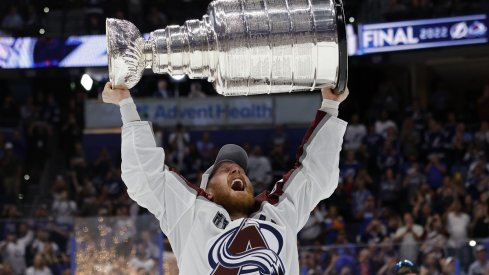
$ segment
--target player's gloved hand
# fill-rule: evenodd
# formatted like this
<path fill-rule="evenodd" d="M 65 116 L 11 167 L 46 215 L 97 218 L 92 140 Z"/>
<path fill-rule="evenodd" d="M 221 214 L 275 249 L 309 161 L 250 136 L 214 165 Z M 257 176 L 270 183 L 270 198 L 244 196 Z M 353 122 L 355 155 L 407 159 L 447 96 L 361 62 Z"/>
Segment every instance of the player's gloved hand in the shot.
<path fill-rule="evenodd" d="M 110 103 L 118 105 L 120 101 L 127 98 L 131 98 L 131 95 L 128 89 L 124 88 L 113 88 L 112 83 L 108 82 L 107 82 L 104 88 L 102 95 L 103 102 L 108 103 Z"/>
<path fill-rule="evenodd" d="M 326 88 L 322 88 L 321 91 L 323 99 L 326 99 L 335 101 L 339 103 L 343 102 L 348 96 L 349 94 L 349 92 L 348 88 L 342 93 L 338 95 L 339 94 L 335 94 L 333 90 L 331 88 L 325 87 Z"/>

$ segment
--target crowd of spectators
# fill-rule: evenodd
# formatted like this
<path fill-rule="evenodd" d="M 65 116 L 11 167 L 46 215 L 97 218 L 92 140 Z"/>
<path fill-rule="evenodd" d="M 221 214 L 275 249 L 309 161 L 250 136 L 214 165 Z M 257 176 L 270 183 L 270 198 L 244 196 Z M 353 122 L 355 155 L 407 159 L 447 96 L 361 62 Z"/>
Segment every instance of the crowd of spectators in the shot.
<path fill-rule="evenodd" d="M 40 1 L 26 0 L 22 1 L 4 0 L 0 5 L 0 32 L 6 35 L 29 36 L 47 33 L 59 36 L 89 34 L 105 34 L 105 18 L 109 17 L 129 20 L 137 25 L 140 30 L 147 32 L 163 28 L 169 24 L 182 24 L 184 20 L 201 18 L 205 12 L 210 1 L 197 0 L 177 1 L 170 2 L 165 0 L 152 1 L 144 0 L 128 0 L 124 1 L 106 0 L 81 0 L 59 1 L 48 0 Z M 358 18 L 359 22 L 384 21 L 391 21 L 418 18 L 429 18 L 433 16 L 448 16 L 452 15 L 476 13 L 488 8 L 487 1 L 481 0 L 462 1 L 458 0 L 376 0 L 362 1 L 358 0 L 344 0 L 346 15 L 350 17 Z M 52 21 L 62 26 L 55 31 L 47 28 L 53 26 Z M 71 29 L 71 21 L 78 21 Z M 38 32 L 42 28 L 45 32 Z"/>
<path fill-rule="evenodd" d="M 349 118 L 340 165 L 340 183 L 335 193 L 315 208 L 299 237 L 301 252 L 301 274 L 389 274 L 397 259 L 408 259 L 420 266 L 421 274 L 453 274 L 455 268 L 465 271 L 487 270 L 485 238 L 489 237 L 489 166 L 485 157 L 489 146 L 489 125 L 485 116 L 489 86 L 486 86 L 478 100 L 479 120 L 467 121 L 449 110 L 449 103 L 437 109 L 416 99 L 404 107 L 393 95 L 383 92 L 377 94 L 377 101 L 367 113 L 354 114 Z M 1 220 L 0 225 L 0 272 L 7 274 L 68 274 L 72 257 L 94 269 L 84 271 L 91 274 L 107 270 L 129 270 L 136 275 L 158 270 L 160 254 L 156 253 L 165 245 L 158 241 L 158 227 L 148 230 L 147 223 L 152 217 L 130 200 L 120 177 L 120 158 L 103 148 L 95 161 L 88 161 L 82 142 L 84 93 L 79 92 L 62 103 L 53 95 L 35 94 L 18 103 L 12 96 L 4 96 L 0 108 L 1 123 L 5 133 L 0 135 Z M 157 144 L 165 148 L 166 163 L 194 182 L 198 182 L 202 172 L 212 164 L 220 144 L 213 144 L 212 131 L 202 131 L 199 138 L 193 139 L 184 125 L 178 124 L 172 129 L 162 129 L 154 125 Z M 269 141 L 262 144 L 242 144 L 249 155 L 249 176 L 258 192 L 268 189 L 293 165 L 293 158 L 288 152 L 292 145 L 284 125 L 277 125 Z M 154 96 L 175 96 L 167 86 L 157 83 Z M 30 193 L 37 185 L 49 191 L 45 196 Z M 43 185 L 42 174 L 48 170 L 47 185 Z M 118 261 L 107 261 L 110 255 L 120 257 Z M 76 250 L 70 240 L 73 236 L 77 237 Z M 200 90 L 199 86 L 192 84 L 190 89 Z M 106 245 L 109 240 L 118 245 Z M 173 260 L 169 251 L 166 258 Z M 74 218 L 84 218 L 75 223 Z M 111 267 L 103 263 L 112 262 Z"/>

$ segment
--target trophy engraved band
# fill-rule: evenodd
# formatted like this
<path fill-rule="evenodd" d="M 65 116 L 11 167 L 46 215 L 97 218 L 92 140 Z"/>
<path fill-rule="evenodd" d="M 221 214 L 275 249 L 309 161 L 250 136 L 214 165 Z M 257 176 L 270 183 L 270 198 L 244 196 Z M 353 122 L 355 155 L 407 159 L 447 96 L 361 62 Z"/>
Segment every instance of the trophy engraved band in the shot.
<path fill-rule="evenodd" d="M 135 86 L 140 79 L 145 68 L 151 68 L 153 72 L 159 74 L 168 73 L 173 75 L 186 74 L 191 78 L 205 78 L 214 83 L 217 93 L 227 96 L 279 93 L 297 91 L 312 90 L 323 87 L 332 87 L 338 94 L 345 90 L 347 81 L 347 50 L 344 14 L 341 0 L 216 0 L 209 5 L 208 12 L 201 20 L 188 20 L 181 26 L 173 25 L 150 33 L 149 40 L 144 40 L 138 29 L 131 23 L 125 20 L 107 19 L 106 23 L 110 81 L 115 85 L 124 85 L 129 88 Z"/>

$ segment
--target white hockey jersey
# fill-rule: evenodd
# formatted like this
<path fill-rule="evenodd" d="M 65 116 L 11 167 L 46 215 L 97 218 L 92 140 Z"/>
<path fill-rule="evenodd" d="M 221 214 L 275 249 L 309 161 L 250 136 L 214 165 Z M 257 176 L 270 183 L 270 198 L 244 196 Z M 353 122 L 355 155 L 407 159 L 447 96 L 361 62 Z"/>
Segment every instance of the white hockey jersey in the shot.
<path fill-rule="evenodd" d="M 256 210 L 246 219 L 231 220 L 227 211 L 221 206 L 211 201 L 205 191 L 190 183 L 176 173 L 169 170 L 164 164 L 164 151 L 156 145 L 151 127 L 148 122 L 138 121 L 125 123 L 122 132 L 122 178 L 128 188 L 128 195 L 140 205 L 148 209 L 159 220 L 161 229 L 169 240 L 177 259 L 180 274 L 187 275 L 211 274 L 215 275 L 230 274 L 286 274 L 295 275 L 299 273 L 297 234 L 304 225 L 314 207 L 322 200 L 329 197 L 337 187 L 339 175 L 339 156 L 347 123 L 322 111 L 318 111 L 315 119 L 308 131 L 298 152 L 296 166 L 277 182 L 272 192 L 262 193 L 256 197 Z"/>

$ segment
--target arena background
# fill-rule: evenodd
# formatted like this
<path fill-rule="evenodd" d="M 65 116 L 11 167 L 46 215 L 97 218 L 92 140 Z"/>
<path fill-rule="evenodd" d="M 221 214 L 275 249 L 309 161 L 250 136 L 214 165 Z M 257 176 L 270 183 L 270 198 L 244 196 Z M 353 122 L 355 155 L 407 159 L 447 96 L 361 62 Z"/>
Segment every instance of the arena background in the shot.
<path fill-rule="evenodd" d="M 489 266 L 486 262 L 489 231 L 489 166 L 486 155 L 489 148 L 489 85 L 488 2 L 484 0 L 345 0 L 349 53 L 349 99 L 340 107 L 340 117 L 349 122 L 340 164 L 341 181 L 335 193 L 314 210 L 304 230 L 299 234 L 301 274 L 392 274 L 394 264 L 400 259 L 409 259 L 418 265 L 422 274 L 488 274 L 489 269 L 475 273 L 471 265 Z M 108 77 L 105 38 L 105 17 L 131 20 L 145 33 L 190 19 L 202 18 L 209 1 L 89 0 L 1 0 L 0 8 L 0 274 L 177 274 L 175 259 L 154 218 L 128 198 L 120 174 L 120 115 L 117 108 L 101 104 L 100 94 Z M 317 92 L 242 98 L 226 98 L 217 95 L 208 82 L 148 73 L 132 91 L 141 114 L 152 122 L 158 143 L 165 148 L 168 164 L 195 183 L 211 163 L 222 143 L 238 143 L 250 153 L 250 175 L 258 191 L 266 189 L 293 165 L 296 150 L 321 98 Z M 401 233 L 412 227 L 421 237 Z"/>

